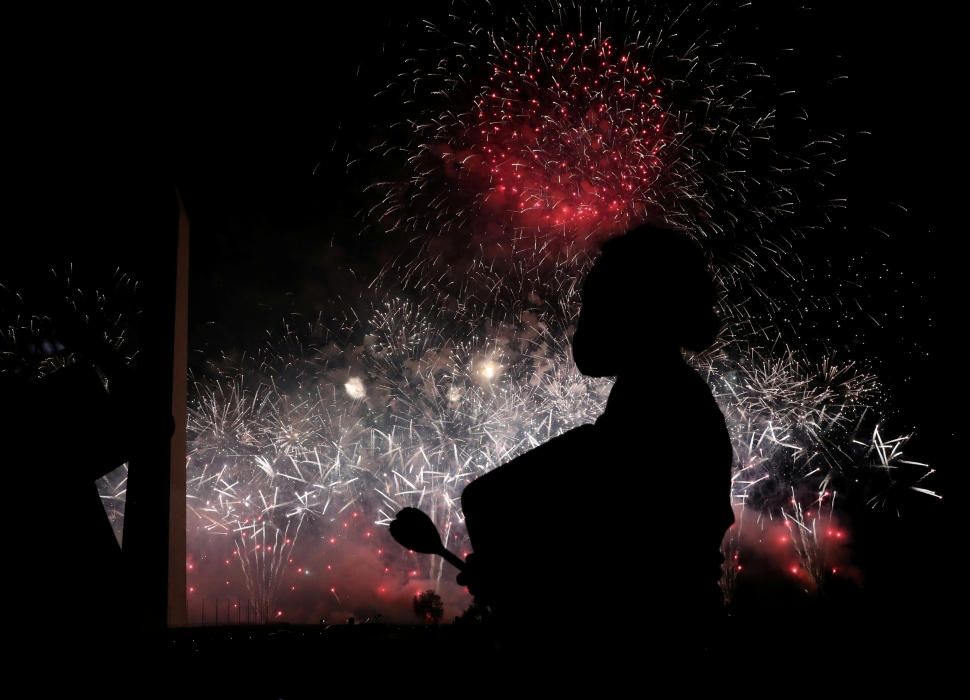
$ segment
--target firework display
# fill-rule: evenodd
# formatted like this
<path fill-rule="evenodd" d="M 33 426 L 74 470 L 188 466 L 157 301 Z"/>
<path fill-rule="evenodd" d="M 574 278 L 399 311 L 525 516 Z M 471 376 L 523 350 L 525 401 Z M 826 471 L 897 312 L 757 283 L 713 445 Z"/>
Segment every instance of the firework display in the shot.
<path fill-rule="evenodd" d="M 846 162 L 845 137 L 836 130 L 817 130 L 796 89 L 778 82 L 766 66 L 746 53 L 742 29 L 751 22 L 748 3 L 668 4 L 600 1 L 521 3 L 507 13 L 490 4 L 454 2 L 446 24 L 417 23 L 406 33 L 405 59 L 384 77 L 379 95 L 396 108 L 356 160 L 393 162 L 392 176 L 368 178 L 363 214 L 374 260 L 389 261 L 341 297 L 319 302 L 316 318 L 288 317 L 254 354 L 231 348 L 195 356 L 189 383 L 187 477 L 187 592 L 191 624 L 364 619 L 412 620 L 414 596 L 431 588 L 441 595 L 447 620 L 472 602 L 443 560 L 400 549 L 385 527 L 403 507 L 418 507 L 432 518 L 448 550 L 469 553 L 459 496 L 471 480 L 575 426 L 594 421 L 605 407 L 612 381 L 585 377 L 574 367 L 570 347 L 584 278 L 603 240 L 647 221 L 677 228 L 703 245 L 721 290 L 717 309 L 724 326 L 715 347 L 687 359 L 708 382 L 727 422 L 736 455 L 732 490 L 737 522 L 725 536 L 723 590 L 729 603 L 746 577 L 779 576 L 808 596 L 837 581 L 862 582 L 851 551 L 853 516 L 860 508 L 890 508 L 903 497 L 938 498 L 929 465 L 903 454 L 912 432 L 888 433 L 886 390 L 873 367 L 800 341 L 798 330 L 803 315 L 847 314 L 837 289 L 827 297 L 804 293 L 809 278 L 796 244 L 831 224 L 846 203 L 836 184 Z M 132 361 L 122 309 L 113 309 L 111 293 L 65 293 L 104 341 L 104 351 Z M 37 356 L 32 372 L 40 376 L 72 360 L 67 354 L 33 351 L 47 336 L 44 319 L 23 316 L 4 330 L 5 358 Z M 120 534 L 127 476 L 124 466 L 99 482 L 107 512 Z M 622 477 L 590 467 L 591 494 L 625 489 Z M 670 493 L 677 476 L 656 470 L 656 496 L 681 499 L 690 518 L 690 493 Z M 630 308 L 628 342 L 649 343 L 649 321 Z M 538 504 L 527 530 L 539 550 L 550 515 Z M 648 465 L 654 448 L 644 441 L 642 455 Z"/>
<path fill-rule="evenodd" d="M 857 577 L 846 545 L 852 537 L 839 508 L 843 501 L 883 504 L 902 488 L 933 495 L 928 466 L 901 458 L 908 434 L 885 440 L 879 424 L 884 391 L 871 371 L 827 355 L 816 360 L 782 340 L 778 300 L 764 283 L 774 276 L 795 283 L 801 271 L 791 243 L 827 222 L 843 201 L 823 191 L 845 160 L 840 134 L 814 132 L 792 91 L 781 91 L 762 65 L 745 57 L 732 33 L 744 19 L 744 6 L 710 4 L 696 7 L 599 3 L 527 5 L 508 16 L 460 3 L 445 26 L 425 25 L 415 51 L 383 93 L 400 96 L 399 138 L 391 135 L 371 152 L 402 157 L 404 175 L 371 186 L 378 197 L 367 216 L 387 233 L 403 232 L 409 242 L 361 293 L 354 309 L 327 309 L 316 321 L 274 333 L 262 352 L 241 361 L 213 360 L 196 382 L 190 420 L 189 490 L 191 550 L 204 558 L 189 564 L 243 573 L 248 597 L 256 600 L 264 618 L 307 619 L 329 615 L 399 614 L 414 595 L 432 584 L 456 614 L 468 601 L 439 560 L 397 550 L 384 527 L 401 507 L 415 506 L 429 513 L 450 549 L 467 554 L 468 544 L 458 503 L 463 487 L 477 476 L 577 425 L 593 421 L 604 409 L 611 382 L 579 375 L 568 348 L 583 279 L 601 240 L 648 220 L 676 226 L 703 243 L 723 291 L 719 312 L 726 325 L 715 348 L 690 360 L 709 382 L 728 422 L 737 458 L 732 490 L 738 517 L 725 539 L 724 590 L 729 601 L 751 552 L 766 556 L 804 591 L 817 591 L 834 577 Z M 308 586 L 322 594 L 310 611 L 296 591 Z M 650 336 L 632 312 L 629 339 Z M 541 547 L 543 512 L 536 510 L 536 545 Z M 782 147 L 774 134 L 783 115 L 786 135 Z M 590 480 L 609 479 L 591 466 Z M 221 536 L 223 555 L 211 554 Z"/>
<path fill-rule="evenodd" d="M 459 504 L 461 489 L 474 478 L 574 426 L 595 420 L 604 408 L 611 382 L 581 376 L 571 361 L 567 340 L 578 303 L 524 310 L 500 321 L 439 303 L 416 305 L 395 298 L 378 306 L 359 328 L 334 331 L 320 321 L 288 332 L 245 367 L 237 367 L 213 383 L 198 386 L 190 420 L 189 505 L 197 520 L 192 540 L 205 552 L 213 535 L 228 535 L 233 559 L 238 557 L 250 593 L 267 610 L 275 609 L 270 594 L 297 571 L 318 569 L 332 594 L 343 579 L 347 600 L 376 613 L 394 613 L 394 600 L 381 601 L 381 593 L 416 591 L 430 581 L 450 593 L 453 606 L 462 600 L 441 560 L 399 551 L 383 528 L 403 506 L 419 507 L 429 513 L 453 550 L 467 553 L 468 545 Z M 729 424 L 737 461 L 732 494 L 740 517 L 726 540 L 726 590 L 743 567 L 747 527 L 758 541 L 778 542 L 778 565 L 813 591 L 832 576 L 852 575 L 840 550 L 850 536 L 838 520 L 839 500 L 861 482 L 884 496 L 897 486 L 916 488 L 929 471 L 924 464 L 902 461 L 903 437 L 886 442 L 867 413 L 878 402 L 879 388 L 875 378 L 851 366 L 813 365 L 790 353 L 771 357 L 735 339 L 692 361 L 710 382 Z M 361 596 L 358 565 L 372 570 L 364 579 L 374 589 Z M 591 464 L 590 480 L 611 479 Z M 644 444 L 644 460 L 649 463 L 651 446 Z M 342 605 L 321 607 L 352 612 Z M 861 430 L 876 430 L 868 441 Z"/>

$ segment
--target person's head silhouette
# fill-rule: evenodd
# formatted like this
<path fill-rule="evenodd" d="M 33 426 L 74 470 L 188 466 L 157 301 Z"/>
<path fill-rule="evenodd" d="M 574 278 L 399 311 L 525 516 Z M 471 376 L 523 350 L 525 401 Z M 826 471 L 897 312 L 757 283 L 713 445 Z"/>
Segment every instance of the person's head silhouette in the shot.
<path fill-rule="evenodd" d="M 694 351 L 706 349 L 714 342 L 720 325 L 714 310 L 716 296 L 714 283 L 703 252 L 697 244 L 685 234 L 651 225 L 643 225 L 606 242 L 598 259 L 589 272 L 582 289 L 582 305 L 573 342 L 573 356 L 579 370 L 585 375 L 599 377 L 642 373 L 659 358 L 676 356 L 682 348 Z"/>

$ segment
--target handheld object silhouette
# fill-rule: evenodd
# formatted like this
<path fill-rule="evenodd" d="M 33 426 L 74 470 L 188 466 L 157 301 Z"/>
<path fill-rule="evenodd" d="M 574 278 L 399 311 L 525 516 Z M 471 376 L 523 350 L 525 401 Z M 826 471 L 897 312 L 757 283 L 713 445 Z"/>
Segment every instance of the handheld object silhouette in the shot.
<path fill-rule="evenodd" d="M 462 572 L 467 566 L 457 555 L 446 549 L 442 543 L 436 527 L 427 514 L 416 508 L 407 507 L 401 510 L 390 524 L 390 533 L 397 542 L 406 548 L 421 553 L 435 554 L 442 557 Z"/>

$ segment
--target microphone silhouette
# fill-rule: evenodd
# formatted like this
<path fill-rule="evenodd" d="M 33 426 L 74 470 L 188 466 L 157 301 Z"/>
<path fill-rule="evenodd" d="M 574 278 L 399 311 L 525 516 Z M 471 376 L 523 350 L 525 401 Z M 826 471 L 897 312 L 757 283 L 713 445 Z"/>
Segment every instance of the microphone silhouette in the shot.
<path fill-rule="evenodd" d="M 465 570 L 466 564 L 462 559 L 444 547 L 436 527 L 429 517 L 422 511 L 416 508 L 406 507 L 396 514 L 395 518 L 390 524 L 390 533 L 397 542 L 406 548 L 421 553 L 435 554 L 443 558 L 461 571 Z"/>

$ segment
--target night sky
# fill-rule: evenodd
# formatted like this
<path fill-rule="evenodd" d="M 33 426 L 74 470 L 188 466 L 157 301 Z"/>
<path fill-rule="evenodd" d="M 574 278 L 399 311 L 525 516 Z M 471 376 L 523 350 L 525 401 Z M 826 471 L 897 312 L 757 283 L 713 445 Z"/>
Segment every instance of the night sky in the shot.
<path fill-rule="evenodd" d="M 188 31 L 203 58 L 188 50 L 183 56 L 185 108 L 177 110 L 177 178 L 193 220 L 193 338 L 227 329 L 235 347 L 262 342 L 262 332 L 289 311 L 312 312 L 342 287 L 334 272 L 351 264 L 365 275 L 382 264 L 386 254 L 369 233 L 361 209 L 374 202 L 361 191 L 372 182 L 401 172 L 400 163 L 361 163 L 367 148 L 386 136 L 394 105 L 373 97 L 392 77 L 404 43 L 421 37 L 417 18 L 441 22 L 443 3 L 429 3 L 404 10 L 383 10 L 376 19 L 370 9 L 343 8 L 340 22 L 298 31 L 272 23 L 260 32 L 244 21 L 238 32 Z M 834 225 L 816 233 L 797 250 L 808 266 L 826 276 L 819 285 L 846 284 L 854 272 L 865 279 L 861 287 L 845 292 L 865 300 L 866 309 L 881 322 L 882 330 L 868 330 L 864 349 L 855 345 L 860 335 L 850 327 L 824 329 L 828 344 L 880 363 L 880 376 L 894 386 L 900 408 L 926 402 L 899 393 L 919 390 L 913 377 L 924 371 L 938 263 L 935 259 L 941 218 L 940 155 L 922 141 L 924 123 L 914 124 L 914 109 L 924 116 L 934 110 L 913 102 L 913 92 L 930 97 L 941 94 L 943 61 L 913 48 L 933 34 L 931 20 L 886 13 L 851 15 L 823 4 L 810 11 L 756 8 L 761 30 L 751 29 L 750 55 L 765 62 L 780 84 L 798 88 L 815 128 L 848 132 L 850 164 L 835 184 L 852 202 Z M 794 56 L 778 60 L 779 47 L 795 47 Z M 783 282 L 770 292 L 784 294 Z"/>
<path fill-rule="evenodd" d="M 97 221 L 113 217 L 114 192 L 126 193 L 125 181 L 176 183 L 191 220 L 190 365 L 194 378 L 212 376 L 211 360 L 224 352 L 236 360 L 265 346 L 269 332 L 340 306 L 354 308 L 368 281 L 407 246 L 407 235 L 385 233 L 364 212 L 376 202 L 367 185 L 407 174 L 401 158 L 376 158 L 368 149 L 393 135 L 402 105 L 394 95 L 374 96 L 394 77 L 403 58 L 425 39 L 419 20 L 447 21 L 445 3 L 411 3 L 387 9 L 352 3 L 330 18 L 272 16 L 176 17 L 170 41 L 143 43 L 145 28 L 136 22 L 129 33 L 99 43 L 100 29 L 80 38 L 64 26 L 24 55 L 44 67 L 50 91 L 33 86 L 25 70 L 17 79 L 31 96 L 23 119 L 36 127 L 22 144 L 24 181 L 43 184 L 37 193 L 19 196 L 13 238 L 47 240 L 28 259 L 30 271 L 68 259 L 110 266 L 110 238 L 98 239 Z M 949 99 L 952 64 L 941 52 L 943 24 L 924 2 L 916 11 L 885 7 L 852 16 L 837 2 L 808 11 L 787 3 L 754 3 L 758 25 L 741 29 L 747 54 L 765 65 L 781 85 L 798 89 L 814 128 L 847 134 L 846 164 L 828 186 L 849 200 L 830 225 L 795 243 L 805 277 L 796 284 L 769 272 L 762 281 L 766 295 L 796 305 L 807 299 L 831 296 L 860 303 L 779 315 L 773 321 L 807 351 L 853 360 L 878 376 L 889 399 L 882 413 L 900 432 L 915 431 L 905 453 L 946 473 L 953 433 L 941 410 L 940 367 L 944 359 L 935 338 L 943 295 L 938 285 L 949 253 L 945 204 L 953 201 L 946 168 L 952 142 L 941 114 Z M 942 508 L 935 499 L 906 498 L 896 511 L 854 518 L 852 561 L 865 572 L 864 601 L 890 617 L 932 616 L 942 567 Z M 328 592 L 309 586 L 292 619 L 311 622 L 320 609 L 343 616 L 381 609 L 378 601 L 352 606 L 314 606 L 314 597 Z M 90 60 L 74 64 L 45 59 L 45 43 L 90 48 Z M 358 572 L 363 554 L 349 547 L 330 562 L 356 571 L 348 576 L 381 586 L 378 575 Z M 360 539 L 376 526 L 347 511 L 343 516 Z M 387 610 L 407 611 L 411 587 L 404 586 Z M 447 613 L 456 615 L 467 602 L 453 589 Z M 208 567 L 207 587 L 223 575 Z M 60 199 L 58 208 L 44 207 L 52 193 Z M 212 566 L 191 557 L 190 567 Z M 70 222 L 83 212 L 82 229 Z"/>

